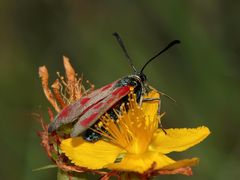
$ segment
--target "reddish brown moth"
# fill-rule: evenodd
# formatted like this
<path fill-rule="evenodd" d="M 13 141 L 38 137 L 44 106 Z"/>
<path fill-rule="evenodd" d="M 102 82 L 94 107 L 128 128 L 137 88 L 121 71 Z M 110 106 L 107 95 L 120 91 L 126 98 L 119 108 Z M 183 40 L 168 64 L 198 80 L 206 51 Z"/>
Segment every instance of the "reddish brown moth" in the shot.
<path fill-rule="evenodd" d="M 49 126 L 48 131 L 51 132 L 55 131 L 61 126 L 70 123 L 74 123 L 71 134 L 72 138 L 81 134 L 88 141 L 94 142 L 98 140 L 102 136 L 89 128 L 95 124 L 101 116 L 107 112 L 114 119 L 116 119 L 113 109 L 118 109 L 122 103 L 128 101 L 128 95 L 132 88 L 137 97 L 137 101 L 140 105 L 144 101 L 153 100 L 151 99 L 142 99 L 143 95 L 152 90 L 147 84 L 146 81 L 146 77 L 143 71 L 148 64 L 154 59 L 171 47 L 176 44 L 180 43 L 179 39 L 173 41 L 157 54 L 148 60 L 142 68 L 141 71 L 137 71 L 133 64 L 131 59 L 128 54 L 126 49 L 118 33 L 112 34 L 115 36 L 119 44 L 123 50 L 134 72 L 133 74 L 124 77 L 117 80 L 94 91 L 87 95 L 83 96 L 78 100 L 66 107 L 55 117 L 53 122 Z M 159 101 L 160 104 L 160 98 Z"/>

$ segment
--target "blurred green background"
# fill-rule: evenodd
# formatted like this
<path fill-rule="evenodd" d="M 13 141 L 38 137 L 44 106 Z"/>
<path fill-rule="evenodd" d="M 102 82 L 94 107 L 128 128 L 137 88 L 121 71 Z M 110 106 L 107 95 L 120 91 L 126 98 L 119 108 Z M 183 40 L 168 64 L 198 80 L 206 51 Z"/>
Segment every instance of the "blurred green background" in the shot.
<path fill-rule="evenodd" d="M 21 180 L 56 179 L 56 170 L 54 169 L 39 172 L 31 172 L 34 169 L 51 163 L 39 143 L 40 141 L 35 132 L 41 129 L 39 123 L 31 116 L 32 112 L 41 112 L 46 115 L 48 104 L 43 93 L 38 75 L 38 66 L 47 65 L 51 78 L 51 83 L 56 77 L 56 71 L 63 72 L 62 58 L 63 54 L 69 57 L 77 72 L 84 73 L 85 77 L 99 87 L 111 82 L 118 78 L 131 73 L 126 58 L 113 37 L 112 32 L 118 31 L 122 36 L 135 65 L 140 69 L 146 60 L 157 52 L 172 40 L 180 39 L 182 44 L 170 50 L 148 66 L 145 71 L 151 85 L 175 98 L 178 103 L 173 103 L 167 99 L 163 99 L 163 110 L 167 112 L 163 123 L 165 127 L 194 127 L 202 125 L 208 126 L 212 132 L 209 138 L 197 146 L 185 152 L 171 155 L 177 159 L 195 157 L 201 158 L 200 164 L 194 168 L 194 176 L 189 178 L 196 180 L 209 179 L 223 180 L 228 179 L 239 179 L 240 175 L 240 122 L 239 118 L 240 86 L 240 54 L 239 50 L 240 46 L 239 1 L 177 0 L 167 1 L 151 0 L 147 1 L 139 0 L 126 1 L 104 0 L 100 1 L 74 0 L 25 0 L 21 1 L 7 0 L 0 0 L 0 115 L 0 141 L 0 179 Z M 161 176 L 159 179 L 187 179 L 185 176 Z"/>

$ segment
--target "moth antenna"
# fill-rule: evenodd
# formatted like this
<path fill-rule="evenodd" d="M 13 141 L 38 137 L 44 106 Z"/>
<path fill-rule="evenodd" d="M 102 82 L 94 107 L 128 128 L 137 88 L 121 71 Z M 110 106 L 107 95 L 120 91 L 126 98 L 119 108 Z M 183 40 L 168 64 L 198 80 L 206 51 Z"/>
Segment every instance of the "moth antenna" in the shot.
<path fill-rule="evenodd" d="M 135 67 L 132 62 L 132 60 L 129 55 L 126 49 L 121 37 L 120 36 L 116 31 L 115 33 L 114 31 L 113 36 L 115 36 L 115 37 L 118 42 L 118 43 L 122 49 L 124 53 L 128 60 L 129 64 L 135 73 L 137 73 L 137 69 Z"/>
<path fill-rule="evenodd" d="M 142 68 L 140 72 L 140 74 L 142 74 L 144 69 L 145 69 L 146 66 L 153 60 L 164 52 L 173 46 L 177 44 L 178 44 L 182 43 L 178 40 L 173 40 L 175 41 L 170 42 L 166 47 L 154 56 L 147 61 Z"/>

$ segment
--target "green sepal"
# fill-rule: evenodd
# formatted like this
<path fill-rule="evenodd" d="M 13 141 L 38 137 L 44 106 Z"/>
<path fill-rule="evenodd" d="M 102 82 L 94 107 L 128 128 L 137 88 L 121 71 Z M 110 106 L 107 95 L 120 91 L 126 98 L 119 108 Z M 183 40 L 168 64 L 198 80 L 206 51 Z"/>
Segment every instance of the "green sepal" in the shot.
<path fill-rule="evenodd" d="M 60 169 L 58 169 L 57 178 L 57 180 L 70 180 L 68 179 L 75 180 L 84 180 L 88 179 L 87 174 L 85 173 L 77 173 L 71 172 L 73 173 L 66 172 Z"/>

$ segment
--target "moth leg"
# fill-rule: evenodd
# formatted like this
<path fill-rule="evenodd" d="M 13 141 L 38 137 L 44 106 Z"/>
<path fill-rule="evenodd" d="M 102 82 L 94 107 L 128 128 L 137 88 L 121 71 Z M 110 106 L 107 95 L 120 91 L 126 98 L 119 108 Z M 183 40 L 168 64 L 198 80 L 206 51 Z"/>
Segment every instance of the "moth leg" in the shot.
<path fill-rule="evenodd" d="M 145 102 L 158 100 L 158 106 L 157 115 L 160 116 L 161 114 L 161 98 L 146 98 L 141 100 L 143 101 L 141 102 Z M 159 127 L 166 135 L 167 133 L 163 127 L 162 122 L 161 124 L 161 119 L 159 122 Z"/>
<path fill-rule="evenodd" d="M 141 100 L 143 101 L 141 102 L 146 102 L 158 100 L 158 108 L 157 115 L 161 115 L 161 98 L 145 98 Z"/>
<path fill-rule="evenodd" d="M 142 104 L 142 103 L 144 99 L 143 100 L 143 96 L 140 96 L 139 104 L 141 108 Z"/>
<path fill-rule="evenodd" d="M 176 100 L 170 96 L 162 92 L 158 91 L 159 94 L 166 97 L 176 103 Z"/>
<path fill-rule="evenodd" d="M 153 87 L 149 85 L 149 88 L 152 90 L 156 91 L 161 95 L 166 97 L 176 103 L 176 100 L 170 96 L 163 92 L 157 90 Z"/>

